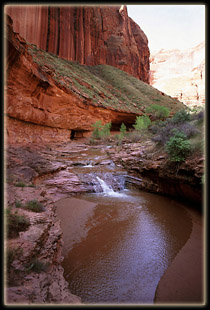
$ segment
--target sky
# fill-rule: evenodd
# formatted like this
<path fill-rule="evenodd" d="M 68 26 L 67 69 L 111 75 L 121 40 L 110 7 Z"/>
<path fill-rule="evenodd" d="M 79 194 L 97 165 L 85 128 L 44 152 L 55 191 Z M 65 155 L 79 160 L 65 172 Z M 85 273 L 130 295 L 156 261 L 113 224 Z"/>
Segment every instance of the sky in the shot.
<path fill-rule="evenodd" d="M 156 52 L 162 49 L 170 50 L 171 49 L 179 49 L 181 50 L 194 47 L 205 40 L 205 5 L 198 4 L 188 5 L 151 5 L 127 5 L 128 15 L 137 23 L 147 36 L 149 43 L 150 52 Z"/>

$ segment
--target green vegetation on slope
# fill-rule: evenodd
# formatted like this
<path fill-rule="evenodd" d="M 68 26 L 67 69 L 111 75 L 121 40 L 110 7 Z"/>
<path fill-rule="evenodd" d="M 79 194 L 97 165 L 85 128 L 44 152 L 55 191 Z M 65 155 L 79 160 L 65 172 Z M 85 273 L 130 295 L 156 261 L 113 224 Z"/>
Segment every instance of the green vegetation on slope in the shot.
<path fill-rule="evenodd" d="M 147 107 L 153 104 L 157 104 L 164 107 L 167 107 L 172 114 L 183 108 L 183 104 L 177 100 L 166 95 L 149 85 L 119 69 L 108 65 L 103 65 L 91 66 L 81 65 L 76 62 L 71 61 L 61 58 L 37 48 L 36 45 L 29 44 L 28 49 L 33 58 L 33 61 L 39 65 L 41 70 L 51 75 L 58 86 L 67 90 L 73 92 L 87 103 L 129 113 L 138 113 L 144 112 Z"/>
<path fill-rule="evenodd" d="M 110 137 L 111 122 L 104 125 L 103 126 L 100 120 L 93 124 L 94 129 L 90 140 L 90 144 L 113 143 L 116 145 L 122 145 L 123 142 L 128 143 L 134 143 L 140 141 L 147 141 L 151 139 L 152 141 L 156 142 L 155 152 L 164 150 L 168 155 L 169 160 L 173 162 L 182 162 L 189 156 L 196 155 L 201 156 L 204 152 L 204 111 L 190 113 L 185 110 L 180 110 L 171 118 L 166 118 L 164 122 L 160 120 L 151 122 L 150 118 L 145 114 L 141 116 L 137 116 L 135 124 L 133 125 L 134 129 L 130 129 L 127 133 L 126 127 L 122 122 L 120 129 L 120 133 Z"/>

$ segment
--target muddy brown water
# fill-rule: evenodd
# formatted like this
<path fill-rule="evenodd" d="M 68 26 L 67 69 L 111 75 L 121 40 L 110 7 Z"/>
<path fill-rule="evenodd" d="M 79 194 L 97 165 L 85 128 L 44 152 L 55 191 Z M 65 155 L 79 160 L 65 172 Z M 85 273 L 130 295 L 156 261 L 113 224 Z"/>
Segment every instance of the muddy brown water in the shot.
<path fill-rule="evenodd" d="M 155 291 L 159 281 L 164 272 L 191 235 L 192 225 L 190 214 L 184 205 L 169 198 L 141 191 L 129 190 L 122 190 L 121 192 L 108 194 L 104 192 L 78 195 L 73 198 L 67 198 L 57 202 L 57 214 L 61 221 L 61 226 L 64 236 L 64 257 L 63 264 L 65 277 L 69 284 L 70 291 L 81 297 L 82 302 L 86 304 L 152 304 L 155 295 Z"/>

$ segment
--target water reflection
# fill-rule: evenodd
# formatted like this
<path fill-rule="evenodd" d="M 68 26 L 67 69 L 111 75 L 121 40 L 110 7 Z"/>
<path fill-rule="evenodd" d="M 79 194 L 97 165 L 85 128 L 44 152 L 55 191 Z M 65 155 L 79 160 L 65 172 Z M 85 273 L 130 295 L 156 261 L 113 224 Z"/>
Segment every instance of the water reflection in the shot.
<path fill-rule="evenodd" d="M 156 287 L 162 275 L 179 250 L 185 243 L 189 237 L 191 230 L 191 220 L 185 208 L 180 204 L 175 202 L 168 198 L 143 192 L 125 191 L 123 196 L 119 197 L 104 196 L 99 194 L 88 194 L 82 195 L 77 198 L 96 203 L 93 214 L 86 222 L 85 229 L 89 229 L 86 237 L 76 243 L 70 252 L 66 254 L 63 263 L 66 278 L 69 283 L 71 292 L 81 297 L 83 303 L 98 304 L 116 304 L 132 304 L 153 303 L 154 296 Z M 66 212 L 62 215 L 66 217 Z M 68 218 L 71 219 L 71 213 Z"/>

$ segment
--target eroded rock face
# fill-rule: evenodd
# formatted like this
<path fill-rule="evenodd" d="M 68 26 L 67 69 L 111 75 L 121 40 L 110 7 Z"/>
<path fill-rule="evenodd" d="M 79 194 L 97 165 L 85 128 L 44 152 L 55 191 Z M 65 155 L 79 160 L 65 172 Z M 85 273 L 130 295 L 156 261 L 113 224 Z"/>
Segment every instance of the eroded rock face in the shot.
<path fill-rule="evenodd" d="M 151 55 L 150 64 L 151 71 L 150 72 L 150 84 L 154 87 L 173 97 L 174 97 L 191 107 L 204 106 L 205 102 L 205 43 L 203 42 L 194 48 L 182 51 L 178 50 L 161 50 L 157 53 Z"/>
<path fill-rule="evenodd" d="M 149 82 L 149 50 L 147 37 L 141 29 L 132 19 L 128 17 L 127 8 L 124 6 L 111 6 L 77 7 L 69 6 L 65 7 L 45 6 L 6 6 L 6 13 L 13 19 L 14 25 L 14 31 L 20 33 L 21 36 L 29 42 L 35 44 L 42 49 L 69 60 L 77 61 L 81 64 L 93 65 L 102 64 L 106 64 L 114 66 L 142 80 L 147 83 Z"/>
<path fill-rule="evenodd" d="M 203 186 L 201 181 L 204 170 L 204 157 L 200 154 L 196 154 L 191 158 L 186 159 L 186 161 L 181 163 L 179 167 L 170 162 L 166 153 L 162 152 L 157 155 L 154 150 L 155 143 L 149 140 L 143 143 L 134 143 L 129 145 L 125 144 L 120 149 L 109 149 L 108 152 L 114 162 L 123 166 L 134 178 L 128 178 L 127 183 L 138 188 L 152 192 L 170 196 L 179 199 L 196 204 L 202 204 L 203 194 Z"/>
<path fill-rule="evenodd" d="M 68 91 L 57 84 L 53 78 L 53 71 L 43 71 L 41 66 L 34 62 L 32 57 L 28 52 L 28 46 L 25 40 L 13 31 L 11 18 L 9 16 L 7 22 L 8 39 L 7 62 L 7 77 L 6 92 L 7 98 L 5 107 L 6 117 L 6 137 L 8 143 L 23 143 L 34 142 L 46 143 L 62 141 L 69 141 L 72 130 L 83 133 L 92 130 L 92 124 L 100 117 L 103 123 L 112 122 L 121 122 L 125 120 L 129 123 L 134 123 L 137 114 L 118 111 L 114 109 L 108 109 L 95 105 L 87 104 L 85 100 L 73 92 Z"/>

